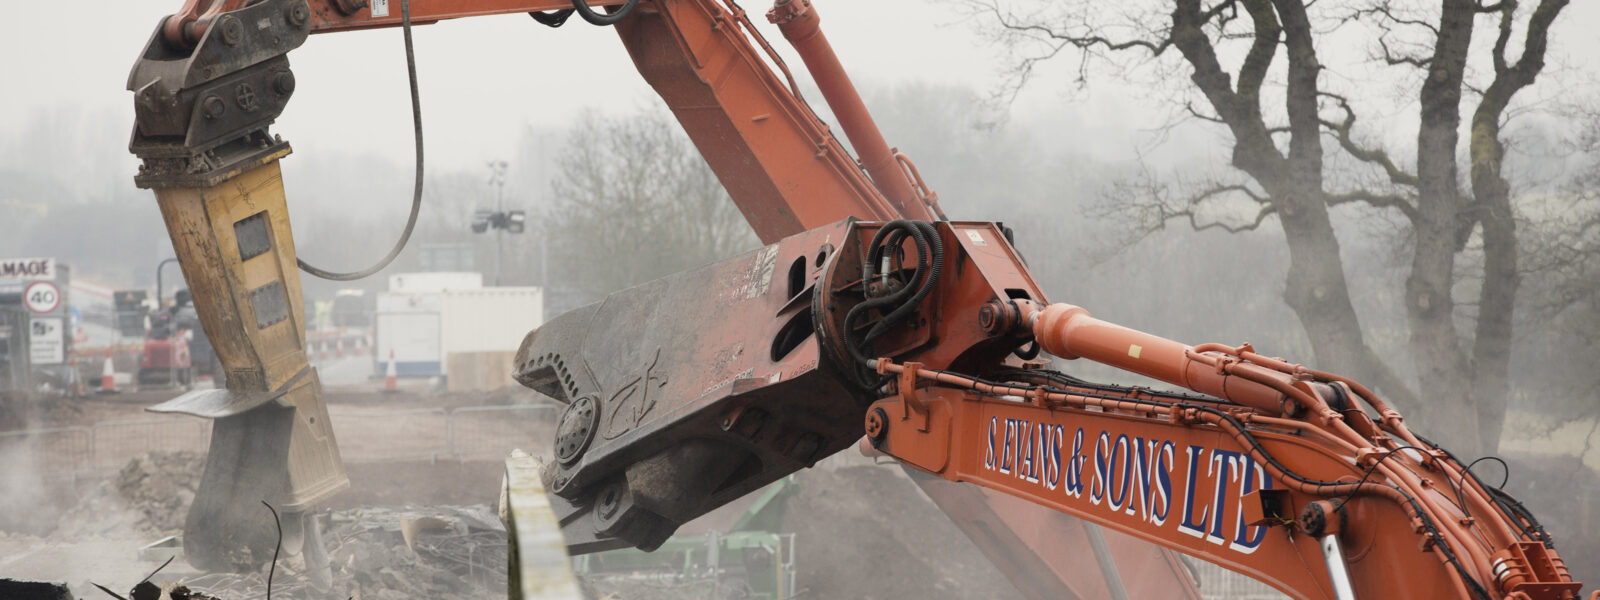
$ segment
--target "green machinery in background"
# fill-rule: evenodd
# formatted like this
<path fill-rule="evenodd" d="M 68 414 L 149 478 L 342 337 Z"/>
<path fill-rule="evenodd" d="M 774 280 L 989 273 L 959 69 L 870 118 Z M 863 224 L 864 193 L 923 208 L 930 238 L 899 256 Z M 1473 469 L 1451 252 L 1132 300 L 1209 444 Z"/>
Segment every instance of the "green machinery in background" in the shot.
<path fill-rule="evenodd" d="M 690 588 L 704 585 L 720 591 L 695 597 L 742 598 L 753 600 L 782 600 L 795 596 L 794 533 L 780 533 L 787 501 L 799 490 L 792 474 L 759 491 L 756 501 L 729 527 L 720 531 L 714 527 L 703 532 L 675 535 L 653 552 L 648 553 L 630 548 L 577 556 L 573 560 L 574 572 L 598 588 L 607 587 L 656 586 Z"/>

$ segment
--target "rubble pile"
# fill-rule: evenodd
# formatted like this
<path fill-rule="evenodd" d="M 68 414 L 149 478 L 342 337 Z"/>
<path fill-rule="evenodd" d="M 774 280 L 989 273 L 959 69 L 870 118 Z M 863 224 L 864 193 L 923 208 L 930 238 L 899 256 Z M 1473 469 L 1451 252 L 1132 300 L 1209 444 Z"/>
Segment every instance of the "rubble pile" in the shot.
<path fill-rule="evenodd" d="M 483 505 L 467 507 L 428 507 L 424 509 L 366 508 L 331 512 L 325 539 L 332 570 L 333 589 L 326 593 L 314 593 L 302 556 L 285 557 L 279 560 L 272 580 L 274 593 L 283 597 L 326 596 L 373 600 L 431 599 L 460 600 L 503 596 L 506 590 L 507 546 L 504 529 L 492 509 Z M 202 575 L 182 582 L 193 590 L 226 599 L 264 597 L 268 568 L 259 573 Z"/>
<path fill-rule="evenodd" d="M 204 457 L 197 452 L 151 452 L 131 458 L 113 478 L 100 483 L 59 518 L 56 535 L 72 537 L 91 537 L 113 532 L 155 535 L 176 533 L 181 529 L 204 469 Z"/>

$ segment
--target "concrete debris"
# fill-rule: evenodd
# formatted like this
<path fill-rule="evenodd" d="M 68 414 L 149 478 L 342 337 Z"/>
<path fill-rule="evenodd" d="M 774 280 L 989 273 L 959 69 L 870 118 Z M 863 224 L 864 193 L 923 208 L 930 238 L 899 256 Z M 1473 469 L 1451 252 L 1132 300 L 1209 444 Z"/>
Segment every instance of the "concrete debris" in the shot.
<path fill-rule="evenodd" d="M 506 542 L 504 529 L 489 507 L 481 505 L 465 507 L 430 507 L 423 509 L 366 508 L 332 512 L 325 537 L 333 572 L 334 589 L 324 593 L 314 592 L 306 574 L 303 556 L 281 557 L 272 583 L 275 597 L 342 597 L 369 600 L 435 599 L 448 600 L 504 596 L 506 585 Z M 182 582 L 189 588 L 227 600 L 263 597 L 266 587 L 266 569 L 258 573 L 201 575 Z M 403 524 L 423 520 L 442 524 L 414 531 L 413 548 L 407 548 Z"/>
<path fill-rule="evenodd" d="M 79 502 L 60 517 L 56 535 L 74 537 L 98 536 L 113 531 L 151 535 L 175 533 L 181 530 L 204 467 L 204 457 L 197 452 L 151 452 L 131 458 L 113 478 L 102 482 L 83 496 Z"/>

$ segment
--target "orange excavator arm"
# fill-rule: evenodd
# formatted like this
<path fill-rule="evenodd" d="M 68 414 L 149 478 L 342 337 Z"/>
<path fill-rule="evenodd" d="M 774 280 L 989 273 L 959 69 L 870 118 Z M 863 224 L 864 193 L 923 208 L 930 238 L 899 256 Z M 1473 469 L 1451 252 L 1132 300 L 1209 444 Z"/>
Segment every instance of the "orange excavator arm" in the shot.
<path fill-rule="evenodd" d="M 1048 302 L 998 223 L 947 222 L 908 160 L 884 143 L 823 37 L 809 0 L 782 0 L 768 14 L 800 53 L 861 159 L 855 161 L 796 93 L 792 76 L 732 0 L 632 0 L 585 11 L 585 21 L 613 24 L 645 78 L 660 93 L 767 246 L 746 255 L 646 284 L 553 319 L 526 338 L 514 364 L 518 381 L 567 403 L 544 479 L 570 547 L 579 552 L 626 545 L 655 548 L 683 522 L 856 443 L 864 433 L 873 448 L 935 478 L 971 484 L 1253 575 L 1296 597 L 1575 598 L 1579 592 L 1542 528 L 1515 500 L 1482 484 L 1449 453 L 1411 433 L 1400 416 L 1360 384 L 1237 347 L 1184 345 L 1095 320 L 1082 308 Z M 196 505 L 214 512 L 186 523 L 186 542 L 210 551 L 259 537 L 235 522 L 207 485 L 220 484 L 236 495 L 260 478 L 300 511 L 344 486 L 315 371 L 305 366 L 294 258 L 277 166 L 288 145 L 265 131 L 295 87 L 285 55 L 313 32 L 368 28 L 486 14 L 586 9 L 559 1 L 193 0 L 159 27 L 130 80 L 139 115 L 132 148 L 145 162 L 137 181 L 156 190 L 187 277 L 214 282 L 196 289 L 197 309 L 229 372 L 225 394 L 179 402 L 187 412 L 220 419 Z M 1039 352 L 1101 362 L 1190 390 L 1182 394 L 1091 383 L 1045 369 Z M 1007 521 L 1010 532 L 979 543 L 992 552 L 1017 542 L 1048 549 L 1051 531 L 1026 532 Z M 219 450 L 234 460 L 284 460 L 237 473 L 213 467 Z M 1027 583 L 1025 590 L 1042 597 L 1061 590 Z M 1053 566 L 1009 566 L 1023 572 L 1052 572 Z M 535 18 L 557 25 L 566 15 L 546 13 Z"/>
<path fill-rule="evenodd" d="M 796 44 L 864 160 L 861 168 L 801 97 L 786 64 L 754 28 L 744 10 L 731 0 L 646 0 L 615 28 L 643 77 L 664 99 L 764 244 L 847 217 L 877 220 L 900 218 L 931 220 L 938 217 L 935 201 L 904 158 L 887 146 L 819 29 L 817 15 L 806 0 L 780 3 L 771 15 Z M 401 3 L 389 0 L 318 0 L 308 5 L 289 3 L 284 11 L 305 11 L 303 29 L 310 34 L 401 25 Z M 412 24 L 420 25 L 456 18 L 500 14 L 572 11 L 572 2 L 559 0 L 416 0 L 406 5 Z M 167 18 L 157 37 L 168 46 L 195 45 L 213 26 L 239 20 L 228 15 L 248 3 L 244 0 L 189 0 L 183 11 Z M 593 2 L 596 7 L 620 3 Z"/>

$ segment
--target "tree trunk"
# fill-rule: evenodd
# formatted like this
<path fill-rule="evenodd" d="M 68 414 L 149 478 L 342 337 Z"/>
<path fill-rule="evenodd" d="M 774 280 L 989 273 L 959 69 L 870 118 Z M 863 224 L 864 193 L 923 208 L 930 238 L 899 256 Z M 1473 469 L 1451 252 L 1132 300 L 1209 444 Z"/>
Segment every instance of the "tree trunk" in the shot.
<path fill-rule="evenodd" d="M 1473 157 L 1473 185 L 1482 229 L 1485 263 L 1473 351 L 1472 398 L 1478 417 L 1483 455 L 1491 455 L 1497 453 L 1510 390 L 1509 373 L 1513 327 L 1512 319 L 1515 299 L 1520 283 L 1515 221 L 1509 196 L 1509 185 L 1499 174 L 1500 145 L 1496 136 L 1488 141 L 1495 149 L 1483 151 L 1493 156 L 1494 166 L 1479 166 L 1478 128 L 1474 127 Z"/>
<path fill-rule="evenodd" d="M 1439 32 L 1425 81 L 1420 92 L 1421 114 L 1417 153 L 1418 201 L 1413 260 L 1406 286 L 1406 308 L 1411 331 L 1410 343 L 1419 376 L 1419 396 L 1426 399 L 1417 414 L 1421 429 L 1468 455 L 1482 450 L 1478 415 L 1472 406 L 1470 371 L 1454 322 L 1453 282 L 1456 255 L 1460 247 L 1461 200 L 1456 159 L 1462 83 L 1472 35 L 1475 6 L 1471 0 L 1443 0 Z"/>
<path fill-rule="evenodd" d="M 1313 30 L 1300 0 L 1246 0 L 1242 3 L 1252 18 L 1256 40 L 1239 71 L 1237 90 L 1232 89 L 1206 34 L 1199 0 L 1178 0 L 1173 13 L 1172 42 L 1194 69 L 1191 78 L 1235 136 L 1232 164 L 1255 179 L 1270 196 L 1291 254 L 1285 289 L 1285 301 L 1296 314 L 1312 343 L 1316 367 L 1364 381 L 1405 407 L 1415 405 L 1414 397 L 1389 367 L 1365 343 L 1358 316 L 1351 301 L 1336 234 L 1332 228 L 1324 185 L 1321 123 L 1318 114 L 1318 79 L 1322 68 L 1313 43 Z M 1286 101 L 1291 136 L 1288 157 L 1277 150 L 1260 111 L 1259 91 L 1281 39 L 1288 57 L 1288 87 Z"/>
<path fill-rule="evenodd" d="M 1515 217 L 1510 200 L 1510 186 L 1501 173 L 1504 153 L 1500 120 L 1516 92 L 1532 84 L 1543 68 L 1550 26 L 1569 0 L 1542 0 L 1528 22 L 1522 55 L 1514 66 L 1507 63 L 1506 50 L 1514 24 L 1516 4 L 1502 4 L 1499 32 L 1492 54 L 1496 75 L 1473 114 L 1469 148 L 1475 216 L 1482 227 L 1485 264 L 1473 350 L 1473 397 L 1485 454 L 1497 452 L 1510 392 L 1509 367 L 1513 329 L 1513 311 L 1520 283 Z"/>

